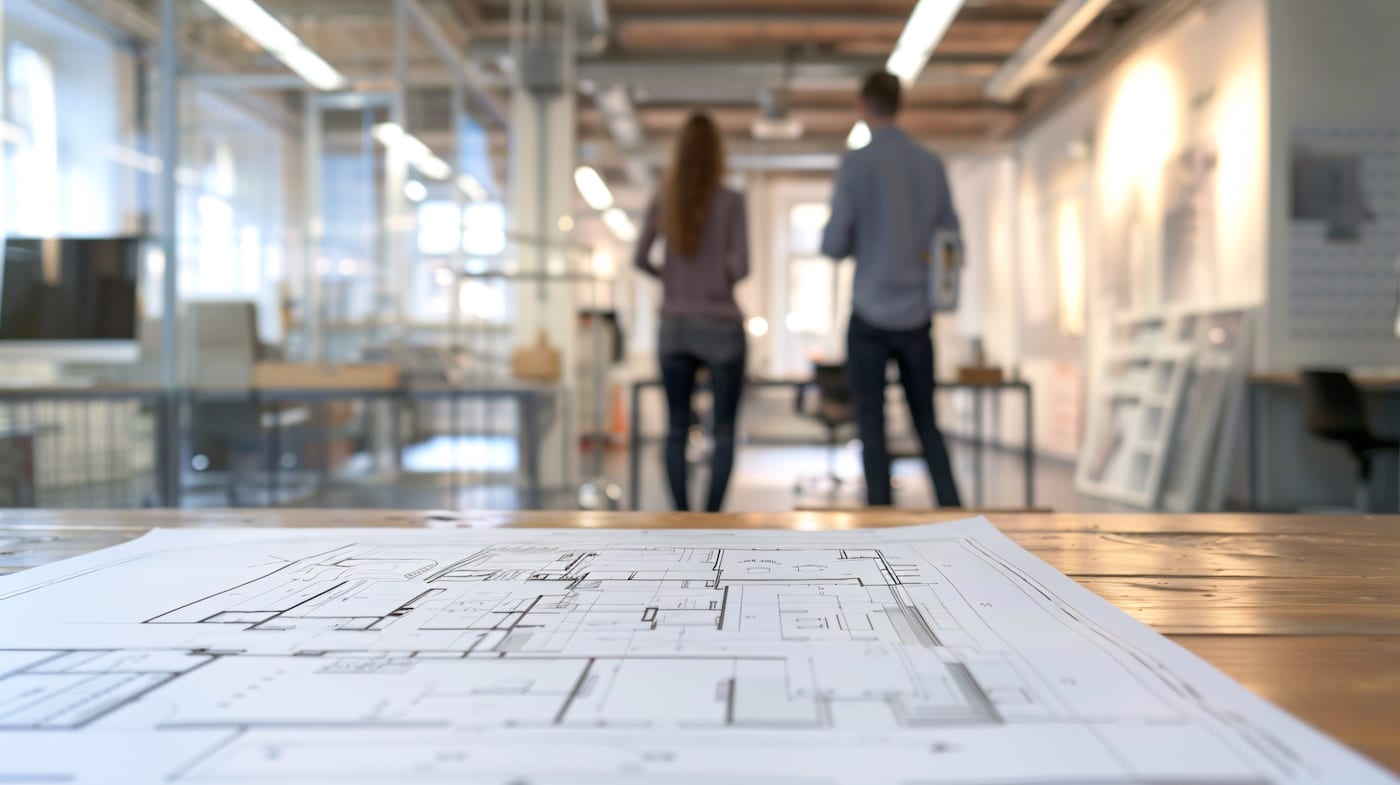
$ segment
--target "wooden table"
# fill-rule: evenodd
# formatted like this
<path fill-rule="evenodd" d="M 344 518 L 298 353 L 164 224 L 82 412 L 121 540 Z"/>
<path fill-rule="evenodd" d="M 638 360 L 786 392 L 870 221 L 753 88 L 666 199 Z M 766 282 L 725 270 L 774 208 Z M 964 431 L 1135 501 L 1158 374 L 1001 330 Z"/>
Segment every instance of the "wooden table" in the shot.
<path fill-rule="evenodd" d="M 1400 517 L 1220 515 L 1048 515 L 996 514 L 991 520 L 1023 547 L 1216 666 L 1252 690 L 1400 774 Z M 251 511 L 11 511 L 0 513 L 0 575 L 105 547 L 139 536 L 151 527 L 294 526 L 676 528 L 789 528 L 807 530 L 894 526 L 958 518 L 956 514 L 885 511 L 726 515 L 550 512 L 528 513 L 450 513 L 272 510 Z"/>

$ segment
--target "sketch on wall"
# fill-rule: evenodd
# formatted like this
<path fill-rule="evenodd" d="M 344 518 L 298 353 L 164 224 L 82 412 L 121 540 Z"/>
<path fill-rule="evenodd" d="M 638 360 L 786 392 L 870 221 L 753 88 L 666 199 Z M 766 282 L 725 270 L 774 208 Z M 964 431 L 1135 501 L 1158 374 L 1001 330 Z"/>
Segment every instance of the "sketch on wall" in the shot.
<path fill-rule="evenodd" d="M 1156 267 L 1151 239 L 1153 225 L 1146 188 L 1140 183 L 1132 186 L 1119 204 L 1102 204 L 1095 216 L 1103 252 L 1096 254 L 1097 262 L 1093 268 L 1090 304 L 1097 314 L 1110 314 L 1147 310 L 1157 306 L 1151 278 Z"/>
<path fill-rule="evenodd" d="M 1400 274 L 1395 261 L 1400 258 L 1400 130 L 1390 128 L 1354 129 L 1316 128 L 1294 131 L 1291 166 L 1292 173 L 1289 296 L 1290 336 L 1300 340 L 1374 342 L 1378 348 L 1377 363 L 1393 356 L 1397 292 L 1400 288 Z"/>
<path fill-rule="evenodd" d="M 1166 303 L 1191 303 L 1210 300 L 1218 289 L 1216 249 L 1216 175 L 1218 168 L 1218 152 L 1212 142 L 1189 145 L 1170 160 L 1166 167 L 1164 182 L 1166 204 L 1162 230 L 1162 289 Z"/>
<path fill-rule="evenodd" d="M 1369 205 L 1362 179 L 1362 158 L 1354 152 L 1327 154 L 1300 142 L 1294 146 L 1292 153 L 1292 171 L 1291 216 L 1296 221 L 1323 221 L 1326 226 L 1326 238 L 1330 241 L 1359 242 L 1364 227 L 1377 218 Z"/>

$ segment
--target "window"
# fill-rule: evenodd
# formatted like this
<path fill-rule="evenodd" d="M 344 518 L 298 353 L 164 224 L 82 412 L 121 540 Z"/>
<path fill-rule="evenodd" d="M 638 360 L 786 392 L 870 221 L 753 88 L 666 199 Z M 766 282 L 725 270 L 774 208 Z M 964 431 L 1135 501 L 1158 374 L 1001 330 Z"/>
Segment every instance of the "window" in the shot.
<path fill-rule="evenodd" d="M 59 232 L 59 200 L 58 137 L 54 71 L 51 61 L 29 45 L 17 41 L 10 44 L 7 51 L 9 100 L 6 114 L 11 122 L 5 127 L 7 170 L 8 214 L 6 218 L 7 233 L 41 237 L 56 236 Z"/>

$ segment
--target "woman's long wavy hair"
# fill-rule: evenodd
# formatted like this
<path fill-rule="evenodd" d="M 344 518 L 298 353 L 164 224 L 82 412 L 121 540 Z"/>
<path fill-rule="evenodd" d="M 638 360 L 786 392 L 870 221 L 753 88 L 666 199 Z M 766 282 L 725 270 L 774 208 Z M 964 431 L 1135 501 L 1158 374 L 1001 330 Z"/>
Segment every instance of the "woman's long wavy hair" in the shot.
<path fill-rule="evenodd" d="M 712 199 L 720 184 L 724 171 L 724 151 L 718 127 L 708 114 L 697 112 L 689 116 L 676 144 L 673 162 L 666 186 L 663 228 L 669 242 L 678 254 L 689 257 L 698 251 Z"/>

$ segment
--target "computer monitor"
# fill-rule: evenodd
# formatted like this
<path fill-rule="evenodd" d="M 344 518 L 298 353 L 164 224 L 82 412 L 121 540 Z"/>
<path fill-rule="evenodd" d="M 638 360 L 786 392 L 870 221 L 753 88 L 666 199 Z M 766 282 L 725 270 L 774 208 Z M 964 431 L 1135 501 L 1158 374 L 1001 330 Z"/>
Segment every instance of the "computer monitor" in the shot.
<path fill-rule="evenodd" d="M 5 240 L 3 259 L 0 263 L 0 358 L 130 362 L 139 354 L 137 327 L 139 322 L 137 288 L 143 240 L 135 237 L 86 238 L 9 238 Z"/>

